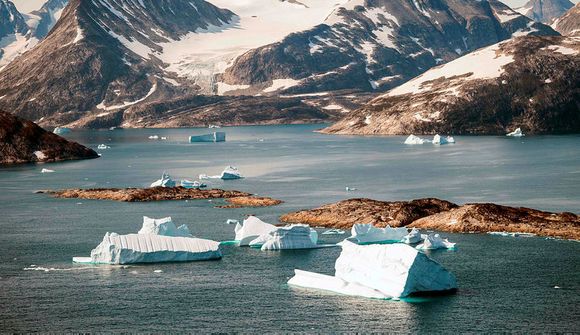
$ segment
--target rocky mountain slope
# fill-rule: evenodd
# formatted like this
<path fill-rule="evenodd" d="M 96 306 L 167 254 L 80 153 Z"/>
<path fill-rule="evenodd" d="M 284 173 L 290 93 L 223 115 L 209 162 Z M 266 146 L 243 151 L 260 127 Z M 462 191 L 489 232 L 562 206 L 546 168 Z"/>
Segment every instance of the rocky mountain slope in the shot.
<path fill-rule="evenodd" d="M 544 23 L 549 24 L 553 23 L 556 19 L 560 17 L 567 11 L 575 5 L 570 0 L 530 0 L 523 6 L 516 9 L 517 11 L 535 21 Z"/>
<path fill-rule="evenodd" d="M 507 39 L 515 35 L 534 34 L 556 34 L 551 28 L 534 22 L 514 11 L 499 1 L 441 0 L 437 1 L 417 0 L 392 1 L 388 0 L 351 0 L 332 12 L 322 24 L 308 30 L 291 34 L 279 42 L 254 49 L 237 58 L 221 77 L 218 84 L 231 94 L 298 94 L 343 89 L 353 89 L 366 91 L 385 90 L 396 86 L 438 64 L 445 63 L 473 50 Z"/>
<path fill-rule="evenodd" d="M 444 65 L 437 67 L 373 100 L 362 108 L 344 117 L 341 121 L 322 131 L 326 133 L 347 134 L 426 134 L 440 133 L 463 134 L 495 134 L 502 135 L 519 127 L 527 134 L 567 133 L 580 132 L 580 40 L 569 37 L 555 37 L 521 36 L 477 51 Z"/>
<path fill-rule="evenodd" d="M 45 131 L 37 125 L 30 121 L 24 120 L 4 111 L 0 111 L 0 164 L 9 164 L 39 162 L 50 162 L 66 160 L 70 160 L 94 158 L 99 157 L 96 152 L 77 143 L 69 141 L 55 134 Z"/>
<path fill-rule="evenodd" d="M 576 36 L 580 35 L 580 3 L 572 8 L 562 16 L 556 20 L 552 26 L 553 28 L 563 35 L 568 36 Z"/>

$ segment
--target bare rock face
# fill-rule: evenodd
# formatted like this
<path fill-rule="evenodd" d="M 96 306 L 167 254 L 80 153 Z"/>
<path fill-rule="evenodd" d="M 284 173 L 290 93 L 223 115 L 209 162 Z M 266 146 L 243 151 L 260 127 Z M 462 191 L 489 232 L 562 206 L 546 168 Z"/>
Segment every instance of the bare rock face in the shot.
<path fill-rule="evenodd" d="M 350 113 L 337 123 L 322 131 L 326 133 L 341 134 L 372 134 L 395 135 L 444 133 L 449 134 L 480 134 L 503 135 L 519 127 L 527 134 L 580 133 L 580 41 L 571 37 L 522 36 L 477 51 L 439 67 L 432 69 L 420 76 L 374 99 L 357 111 Z"/>
<path fill-rule="evenodd" d="M 281 217 L 280 221 L 287 223 L 301 223 L 308 224 L 313 226 L 346 229 L 350 228 L 357 223 L 371 223 L 379 227 L 384 227 L 389 224 L 392 227 L 397 227 L 406 226 L 420 218 L 444 211 L 447 211 L 458 206 L 447 201 L 431 198 L 417 200 L 407 201 L 386 202 L 369 199 L 351 199 L 309 210 L 305 210 L 287 214 Z"/>
<path fill-rule="evenodd" d="M 436 214 L 416 220 L 408 226 L 424 229 L 463 233 L 470 232 L 491 232 L 496 231 L 533 233 L 542 236 L 549 236 L 580 240 L 580 216 L 572 213 L 552 213 L 526 208 L 517 208 L 487 203 L 482 204 L 467 204 L 449 211 Z"/>
<path fill-rule="evenodd" d="M 77 143 L 69 141 L 55 134 L 46 131 L 30 121 L 24 120 L 6 112 L 0 111 L 0 164 L 32 163 L 37 162 L 51 162 L 58 161 L 97 158 L 98 154 L 94 151 Z"/>
<path fill-rule="evenodd" d="M 560 17 L 567 11 L 575 5 L 570 0 L 530 0 L 523 6 L 517 9 L 517 11 L 535 21 L 544 23 L 549 24 L 553 23 L 556 19 Z"/>
<path fill-rule="evenodd" d="M 563 35 L 568 36 L 580 36 L 580 3 L 579 3 L 569 10 L 562 16 L 556 20 L 552 26 L 553 28 Z"/>

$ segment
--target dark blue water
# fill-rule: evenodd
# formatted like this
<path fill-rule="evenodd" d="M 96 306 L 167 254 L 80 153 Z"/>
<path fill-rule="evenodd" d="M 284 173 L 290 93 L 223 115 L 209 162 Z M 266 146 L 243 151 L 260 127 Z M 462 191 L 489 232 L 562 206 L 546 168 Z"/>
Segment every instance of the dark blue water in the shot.
<path fill-rule="evenodd" d="M 120 267 L 72 265 L 71 257 L 87 255 L 100 241 L 105 232 L 130 233 L 140 229 L 143 214 L 155 217 L 172 216 L 177 224 L 186 223 L 196 236 L 219 240 L 232 240 L 233 226 L 224 224 L 228 218 L 240 219 L 251 213 L 273 223 L 283 213 L 352 197 L 397 200 L 433 196 L 460 203 L 485 201 L 557 211 L 580 212 L 580 136 L 552 136 L 515 139 L 500 137 L 457 137 L 458 144 L 438 147 L 427 145 L 410 147 L 402 145 L 404 137 L 337 137 L 312 133 L 317 126 L 226 127 L 229 142 L 214 144 L 186 144 L 186 136 L 204 133 L 206 129 L 87 131 L 73 133 L 68 137 L 94 147 L 103 142 L 113 147 L 96 160 L 2 168 L 0 177 L 0 331 L 42 331 L 63 332 L 104 331 L 183 332 L 286 332 L 293 331 L 320 332 L 361 331 L 441 332 L 450 333 L 480 331 L 559 332 L 580 332 L 580 243 L 540 238 L 512 238 L 475 234 L 444 234 L 459 245 L 456 251 L 435 252 L 430 255 L 456 274 L 460 287 L 458 295 L 407 302 L 371 300 L 292 288 L 285 284 L 295 268 L 331 274 L 339 248 L 275 252 L 226 246 L 221 261 Z M 226 165 L 236 165 L 247 178 L 239 181 L 218 182 L 211 185 L 276 197 L 286 202 L 280 206 L 257 209 L 216 209 L 216 201 L 137 203 L 57 199 L 33 193 L 36 189 L 147 186 L 166 170 L 175 178 L 195 179 L 200 173 L 219 174 Z M 342 237 L 322 235 L 322 243 L 335 243 Z M 151 141 L 146 138 L 153 134 L 170 137 L 168 141 Z M 32 265 L 53 270 L 45 271 L 24 271 Z M 43 166 L 57 171 L 52 174 L 39 174 Z M 359 191 L 346 193 L 345 186 L 356 187 Z"/>

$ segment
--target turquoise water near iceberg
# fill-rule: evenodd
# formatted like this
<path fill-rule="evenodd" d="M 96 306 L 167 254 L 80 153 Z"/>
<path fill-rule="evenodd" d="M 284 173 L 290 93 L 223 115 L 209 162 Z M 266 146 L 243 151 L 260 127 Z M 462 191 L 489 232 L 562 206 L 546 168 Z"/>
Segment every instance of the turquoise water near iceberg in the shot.
<path fill-rule="evenodd" d="M 196 236 L 223 241 L 234 239 L 233 226 L 225 224 L 227 219 L 241 219 L 251 213 L 273 223 L 283 213 L 354 197 L 395 200 L 433 196 L 456 202 L 490 202 L 555 211 L 580 212 L 580 136 L 546 136 L 517 139 L 501 137 L 456 137 L 457 144 L 437 147 L 432 145 L 403 146 L 404 137 L 347 137 L 322 135 L 312 132 L 323 125 L 296 125 L 292 126 L 226 127 L 229 142 L 212 144 L 187 144 L 187 136 L 206 133 L 208 129 L 187 129 L 88 131 L 75 132 L 66 136 L 94 148 L 102 142 L 112 147 L 98 160 L 0 168 L 0 330 L 22 332 L 45 331 L 57 332 L 110 331 L 173 332 L 319 332 L 386 331 L 451 333 L 480 331 L 561 332 L 580 332 L 580 242 L 532 238 L 516 238 L 475 234 L 442 234 L 458 244 L 457 250 L 430 252 L 431 256 L 455 274 L 461 287 L 457 295 L 406 302 L 371 300 L 292 288 L 285 284 L 295 268 L 331 274 L 340 248 L 270 252 L 224 245 L 224 259 L 214 262 L 144 265 L 124 267 L 72 265 L 71 257 L 88 255 L 107 231 L 123 234 L 139 231 L 143 215 L 156 217 L 171 216 L 177 224 L 185 223 Z M 237 181 L 213 182 L 211 186 L 250 192 L 285 200 L 281 206 L 256 209 L 214 209 L 218 201 L 175 201 L 152 203 L 124 203 L 53 198 L 32 192 L 39 189 L 147 186 L 165 170 L 176 179 L 195 179 L 199 174 L 218 175 L 226 165 L 236 165 L 247 178 Z M 346 235 L 319 235 L 322 243 L 336 243 Z M 146 138 L 151 135 L 168 136 L 168 141 L 154 141 Z M 53 174 L 40 174 L 42 167 L 56 170 Z M 359 189 L 346 193 L 345 186 Z"/>

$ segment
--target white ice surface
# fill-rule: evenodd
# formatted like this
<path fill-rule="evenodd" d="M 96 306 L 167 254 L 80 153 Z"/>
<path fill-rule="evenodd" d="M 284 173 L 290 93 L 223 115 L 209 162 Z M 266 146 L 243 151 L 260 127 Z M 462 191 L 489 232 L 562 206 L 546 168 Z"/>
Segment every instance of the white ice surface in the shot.
<path fill-rule="evenodd" d="M 452 243 L 450 242 L 446 239 L 442 239 L 439 234 L 428 234 L 425 239 L 423 243 L 417 246 L 416 248 L 420 250 L 424 250 L 445 249 L 451 249 L 455 248 L 456 243 Z"/>
<path fill-rule="evenodd" d="M 306 249 L 317 248 L 318 235 L 316 231 L 307 225 L 296 224 L 284 227 L 281 227 L 266 234 L 262 235 L 250 242 L 250 246 L 261 246 L 261 250 L 271 250 L 294 249 Z"/>
<path fill-rule="evenodd" d="M 240 246 L 247 246 L 254 240 L 260 236 L 268 234 L 273 231 L 277 229 L 277 227 L 271 224 L 264 222 L 255 216 L 251 216 L 244 220 L 242 224 L 237 223 L 235 227 L 235 240 L 238 241 Z"/>
<path fill-rule="evenodd" d="M 398 228 L 392 228 L 388 226 L 384 228 L 379 228 L 375 227 L 371 224 L 354 224 L 351 230 L 351 235 L 350 240 L 359 243 L 363 244 L 384 242 L 391 241 L 399 241 L 408 234 L 407 228 L 402 227 Z"/>
<path fill-rule="evenodd" d="M 171 217 L 169 217 L 158 219 L 150 218 L 144 215 L 143 220 L 143 225 L 137 234 L 150 234 L 166 236 L 177 237 L 192 237 L 192 236 L 187 225 L 182 225 L 178 227 L 174 224 Z"/>
<path fill-rule="evenodd" d="M 404 144 L 409 145 L 420 145 L 426 143 L 431 143 L 431 140 L 421 138 L 412 134 L 408 136 L 405 141 Z"/>

